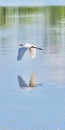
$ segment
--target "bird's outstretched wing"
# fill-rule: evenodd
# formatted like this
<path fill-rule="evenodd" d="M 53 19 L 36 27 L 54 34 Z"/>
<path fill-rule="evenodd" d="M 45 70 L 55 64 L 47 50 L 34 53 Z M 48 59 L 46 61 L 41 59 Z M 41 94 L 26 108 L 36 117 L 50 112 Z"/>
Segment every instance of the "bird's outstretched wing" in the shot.
<path fill-rule="evenodd" d="M 24 54 L 28 48 L 26 47 L 20 47 L 18 51 L 17 60 L 21 60 Z"/>
<path fill-rule="evenodd" d="M 18 75 L 18 79 L 19 85 L 21 88 L 27 88 L 28 86 L 20 75 Z"/>

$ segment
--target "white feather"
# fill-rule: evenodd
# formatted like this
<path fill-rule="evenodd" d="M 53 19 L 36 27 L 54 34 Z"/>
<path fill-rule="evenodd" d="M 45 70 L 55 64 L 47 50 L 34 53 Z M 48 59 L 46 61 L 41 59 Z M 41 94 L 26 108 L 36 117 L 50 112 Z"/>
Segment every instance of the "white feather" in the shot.
<path fill-rule="evenodd" d="M 36 56 L 36 48 L 29 48 L 29 51 L 31 58 L 35 58 Z"/>

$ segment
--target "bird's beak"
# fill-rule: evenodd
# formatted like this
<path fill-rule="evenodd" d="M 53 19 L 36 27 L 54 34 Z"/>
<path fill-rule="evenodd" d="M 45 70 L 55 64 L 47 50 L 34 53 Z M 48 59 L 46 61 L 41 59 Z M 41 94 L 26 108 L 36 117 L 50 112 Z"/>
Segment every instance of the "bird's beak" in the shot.
<path fill-rule="evenodd" d="M 23 44 L 18 44 L 18 46 L 23 46 Z"/>
<path fill-rule="evenodd" d="M 21 46 L 21 44 L 18 44 L 18 46 Z"/>
<path fill-rule="evenodd" d="M 23 46 L 25 44 L 18 44 L 19 46 Z"/>

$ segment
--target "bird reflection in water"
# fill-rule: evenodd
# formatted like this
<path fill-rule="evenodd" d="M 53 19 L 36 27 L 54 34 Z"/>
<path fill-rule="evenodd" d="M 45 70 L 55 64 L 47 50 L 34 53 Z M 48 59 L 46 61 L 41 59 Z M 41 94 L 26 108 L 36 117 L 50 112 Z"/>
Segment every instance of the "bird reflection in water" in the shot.
<path fill-rule="evenodd" d="M 29 84 L 26 84 L 26 83 L 20 75 L 16 76 L 18 77 L 19 88 L 20 87 L 23 89 L 29 89 L 30 90 L 38 86 L 39 85 L 43 85 L 41 83 L 39 84 L 36 83 L 36 77 L 35 73 L 33 73 L 30 78 Z"/>

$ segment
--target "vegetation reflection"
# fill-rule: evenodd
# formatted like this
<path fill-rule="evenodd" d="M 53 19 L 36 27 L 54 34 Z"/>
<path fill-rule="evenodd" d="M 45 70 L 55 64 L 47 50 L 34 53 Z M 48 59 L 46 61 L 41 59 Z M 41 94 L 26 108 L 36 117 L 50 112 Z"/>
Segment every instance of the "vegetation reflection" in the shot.
<path fill-rule="evenodd" d="M 54 7 L 50 6 L 51 7 L 0 7 L 0 26 L 3 26 L 8 25 L 12 23 L 12 20 L 10 16 L 20 16 L 27 15 L 31 15 L 36 13 L 37 16 L 37 14 L 42 12 L 43 15 L 44 11 L 48 14 L 49 14 L 48 21 L 49 19 L 49 23 L 53 25 L 56 24 L 56 21 L 61 20 L 64 18 L 65 18 L 65 7 L 61 6 L 57 7 L 59 6 L 52 6 Z M 22 17 L 18 17 L 17 19 L 19 19 L 22 23 Z M 24 19 L 24 23 L 27 23 L 25 21 L 25 17 Z"/>

